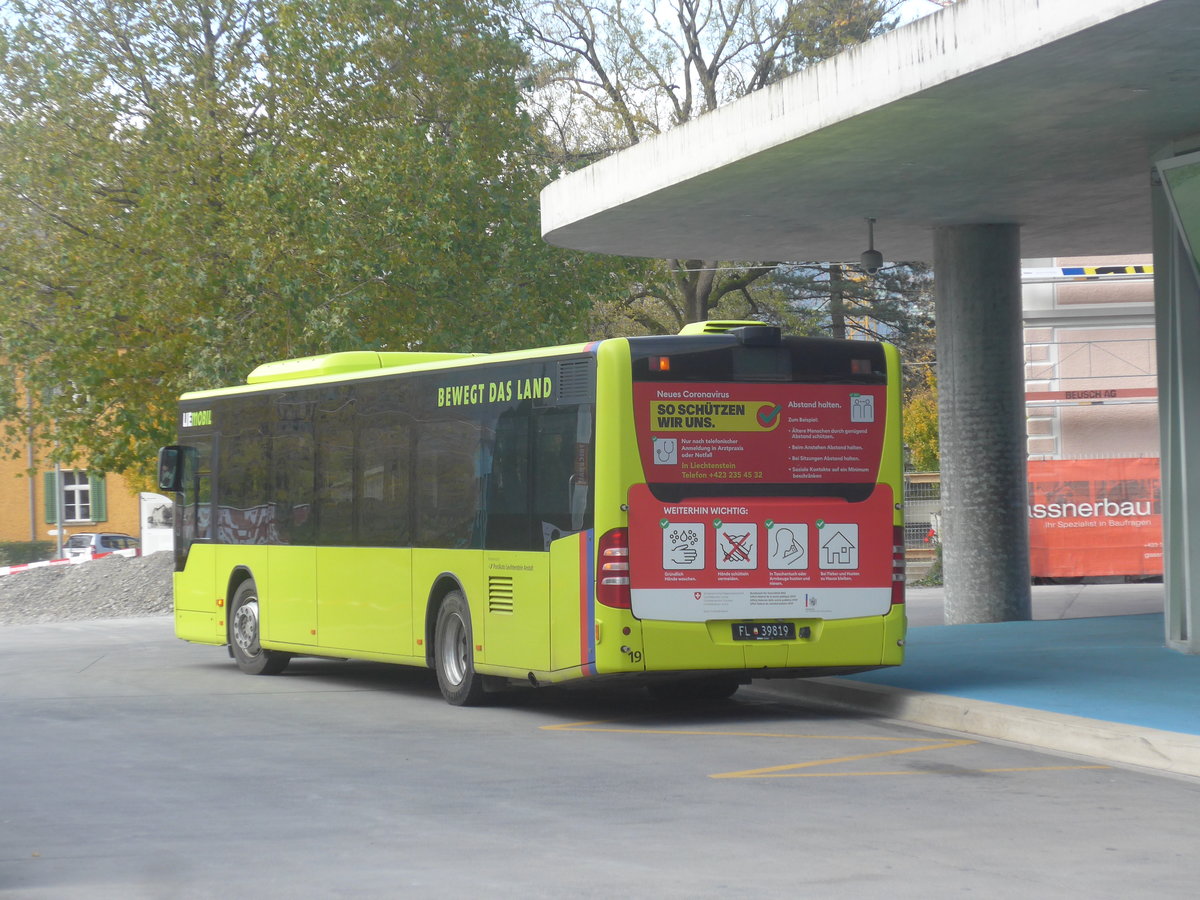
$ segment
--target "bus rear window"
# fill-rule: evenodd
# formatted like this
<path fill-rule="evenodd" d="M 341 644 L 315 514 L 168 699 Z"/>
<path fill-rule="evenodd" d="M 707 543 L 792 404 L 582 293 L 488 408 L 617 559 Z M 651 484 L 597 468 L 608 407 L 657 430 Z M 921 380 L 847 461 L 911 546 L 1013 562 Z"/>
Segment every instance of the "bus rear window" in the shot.
<path fill-rule="evenodd" d="M 690 336 L 634 338 L 630 340 L 634 381 L 669 382 L 700 381 L 733 382 L 886 384 L 886 363 L 882 345 L 873 342 L 794 337 L 785 338 L 776 346 L 744 346 L 731 335 Z"/>

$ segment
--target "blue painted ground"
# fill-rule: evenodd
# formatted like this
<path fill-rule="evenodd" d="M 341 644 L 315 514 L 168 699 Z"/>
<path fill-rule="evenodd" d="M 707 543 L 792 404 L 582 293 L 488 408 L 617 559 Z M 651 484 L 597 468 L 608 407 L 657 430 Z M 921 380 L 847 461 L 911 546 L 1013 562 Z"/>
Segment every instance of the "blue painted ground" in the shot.
<path fill-rule="evenodd" d="M 1162 613 L 1088 618 L 909 628 L 906 662 L 902 667 L 854 675 L 853 679 L 929 693 L 949 695 L 1176 732 L 1200 735 L 1200 656 L 1189 656 L 1166 648 Z"/>

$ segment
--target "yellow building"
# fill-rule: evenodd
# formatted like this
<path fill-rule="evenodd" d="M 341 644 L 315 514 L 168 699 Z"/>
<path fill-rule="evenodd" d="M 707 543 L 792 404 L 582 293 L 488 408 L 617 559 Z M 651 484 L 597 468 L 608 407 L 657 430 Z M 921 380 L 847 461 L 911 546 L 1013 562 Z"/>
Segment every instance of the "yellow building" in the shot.
<path fill-rule="evenodd" d="M 55 541 L 56 516 L 55 466 L 44 459 L 42 448 L 33 443 L 19 459 L 0 459 L 0 542 Z M 139 494 L 119 475 L 94 475 L 82 469 L 63 467 L 61 474 L 64 538 L 73 533 L 101 531 L 126 533 L 140 538 Z"/>

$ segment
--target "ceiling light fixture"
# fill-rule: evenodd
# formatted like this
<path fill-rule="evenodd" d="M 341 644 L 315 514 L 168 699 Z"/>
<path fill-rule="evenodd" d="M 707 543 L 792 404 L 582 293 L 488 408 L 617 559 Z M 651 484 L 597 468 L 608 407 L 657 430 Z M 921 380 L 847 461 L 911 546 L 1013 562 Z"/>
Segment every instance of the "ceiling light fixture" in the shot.
<path fill-rule="evenodd" d="M 877 251 L 874 247 L 873 227 L 876 219 L 869 216 L 866 220 L 868 224 L 869 248 L 860 255 L 861 267 L 868 275 L 873 276 L 879 272 L 883 265 L 883 257 L 881 252 Z"/>

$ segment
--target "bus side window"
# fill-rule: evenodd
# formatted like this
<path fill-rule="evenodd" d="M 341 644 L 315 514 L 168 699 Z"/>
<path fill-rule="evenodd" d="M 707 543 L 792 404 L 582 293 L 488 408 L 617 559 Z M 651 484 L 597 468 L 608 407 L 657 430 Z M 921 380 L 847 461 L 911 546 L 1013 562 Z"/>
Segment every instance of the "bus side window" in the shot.
<path fill-rule="evenodd" d="M 201 454 L 200 465 L 196 474 L 196 506 L 195 521 L 196 525 L 195 540 L 206 541 L 211 540 L 212 511 L 211 446 L 206 441 Z"/>
<path fill-rule="evenodd" d="M 415 424 L 407 409 L 401 386 L 377 385 L 359 385 L 356 409 L 356 513 L 359 545 L 406 547 L 411 541 L 411 481 L 412 447 Z"/>
<path fill-rule="evenodd" d="M 533 453 L 534 491 L 534 517 L 541 530 L 542 549 L 548 549 L 551 542 L 561 536 L 591 527 L 591 420 L 589 407 L 564 406 L 545 409 L 536 417 Z"/>
<path fill-rule="evenodd" d="M 531 411 L 527 405 L 506 409 L 496 421 L 488 487 L 486 546 L 490 549 L 513 550 L 540 549 L 540 537 L 535 541 L 534 524 L 531 512 L 531 465 L 529 432 Z"/>
<path fill-rule="evenodd" d="M 273 478 L 272 505 L 280 544 L 312 545 L 314 536 L 313 505 L 315 454 L 312 417 L 314 408 L 309 394 L 302 390 L 282 393 L 276 397 L 274 419 L 271 424 L 271 466 Z"/>
<path fill-rule="evenodd" d="M 186 560 L 191 544 L 196 541 L 206 541 L 210 540 L 212 488 L 211 469 L 213 441 L 211 437 L 190 437 L 189 452 L 181 455 L 182 469 L 180 476 L 179 515 L 175 517 L 177 566 Z"/>
<path fill-rule="evenodd" d="M 219 543 L 266 544 L 276 540 L 273 518 L 274 509 L 269 503 L 269 445 L 264 436 L 266 432 L 265 418 L 270 408 L 266 399 L 260 395 L 229 399 L 228 412 L 220 438 L 217 464 L 215 526 L 216 539 Z"/>
<path fill-rule="evenodd" d="M 415 546 L 424 547 L 467 548 L 479 545 L 475 527 L 481 499 L 480 492 L 482 474 L 478 469 L 482 425 L 464 412 L 460 416 L 427 420 L 419 425 L 416 452 L 416 484 L 417 506 Z"/>
<path fill-rule="evenodd" d="M 349 546 L 357 543 L 355 531 L 355 424 L 354 420 L 355 400 L 349 389 L 343 387 L 322 389 L 315 413 L 315 442 L 313 515 L 316 543 L 325 546 Z"/>

